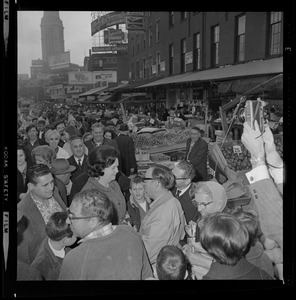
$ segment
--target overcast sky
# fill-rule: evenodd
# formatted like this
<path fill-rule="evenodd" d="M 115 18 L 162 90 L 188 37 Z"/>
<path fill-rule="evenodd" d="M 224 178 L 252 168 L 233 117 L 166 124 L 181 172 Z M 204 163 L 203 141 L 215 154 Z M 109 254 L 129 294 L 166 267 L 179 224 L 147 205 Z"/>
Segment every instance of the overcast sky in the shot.
<path fill-rule="evenodd" d="M 17 22 L 18 26 L 18 74 L 30 74 L 31 61 L 38 58 L 42 59 L 41 36 L 41 19 L 43 16 L 43 11 L 18 11 L 18 18 Z M 71 11 L 73 12 L 60 11 L 60 19 L 63 21 L 64 33 L 65 51 L 70 51 L 70 57 L 71 63 L 74 63 L 83 66 L 84 57 L 88 55 L 92 46 L 91 27 L 91 11 Z"/>

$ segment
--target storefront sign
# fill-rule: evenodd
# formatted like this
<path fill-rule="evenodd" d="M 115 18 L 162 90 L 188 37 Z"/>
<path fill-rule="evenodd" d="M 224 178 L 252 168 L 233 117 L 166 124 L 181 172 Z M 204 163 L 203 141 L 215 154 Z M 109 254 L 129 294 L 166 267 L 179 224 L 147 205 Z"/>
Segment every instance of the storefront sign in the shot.
<path fill-rule="evenodd" d="M 239 154 L 243 153 L 242 152 L 241 147 L 242 146 L 237 145 L 233 146 L 233 152 Z"/>
<path fill-rule="evenodd" d="M 124 12 L 114 12 L 107 14 L 97 18 L 96 20 L 92 21 L 91 26 L 91 36 L 102 30 L 112 26 L 114 25 L 123 24 L 126 22 L 126 13 Z"/>
<path fill-rule="evenodd" d="M 92 48 L 92 52 L 99 52 L 116 51 L 128 51 L 128 44 L 120 44 L 122 45 L 110 46 L 93 47 Z"/>
<path fill-rule="evenodd" d="M 193 58 L 192 51 L 185 53 L 185 64 L 188 64 L 193 62 Z"/>

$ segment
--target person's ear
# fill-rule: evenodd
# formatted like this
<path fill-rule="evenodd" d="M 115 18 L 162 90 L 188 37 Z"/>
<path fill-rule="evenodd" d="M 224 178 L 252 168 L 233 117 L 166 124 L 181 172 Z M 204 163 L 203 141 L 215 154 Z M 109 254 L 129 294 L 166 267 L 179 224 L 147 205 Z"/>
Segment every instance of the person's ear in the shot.
<path fill-rule="evenodd" d="M 27 184 L 28 190 L 28 191 L 32 191 L 34 188 L 34 184 L 30 182 Z"/>

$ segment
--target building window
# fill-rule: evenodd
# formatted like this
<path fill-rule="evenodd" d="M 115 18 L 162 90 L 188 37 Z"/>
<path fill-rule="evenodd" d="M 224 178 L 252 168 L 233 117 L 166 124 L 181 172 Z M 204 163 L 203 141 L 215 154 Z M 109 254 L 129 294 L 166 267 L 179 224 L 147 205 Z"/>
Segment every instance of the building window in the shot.
<path fill-rule="evenodd" d="M 196 71 L 201 69 L 201 57 L 200 40 L 200 33 L 196 33 L 195 35 L 194 33 L 194 39 L 193 43 L 194 47 L 193 61 L 193 69 Z"/>
<path fill-rule="evenodd" d="M 152 26 L 149 26 L 148 32 L 148 36 L 149 40 L 148 41 L 148 47 L 152 46 Z"/>
<path fill-rule="evenodd" d="M 150 77 L 152 77 L 153 61 L 153 57 L 151 55 L 150 58 L 150 66 L 149 64 L 150 68 Z"/>
<path fill-rule="evenodd" d="M 187 72 L 186 71 L 185 57 L 186 53 L 186 39 L 182 39 L 181 42 L 181 73 Z"/>
<path fill-rule="evenodd" d="M 219 63 L 219 25 L 218 25 L 211 27 L 211 62 L 212 66 L 217 66 Z"/>
<path fill-rule="evenodd" d="M 272 12 L 270 13 L 269 24 L 269 55 L 277 55 L 282 53 L 281 45 L 282 17 L 282 12 Z"/>
<path fill-rule="evenodd" d="M 140 51 L 140 37 L 138 36 L 136 37 L 137 41 L 137 53 L 141 52 Z"/>
<path fill-rule="evenodd" d="M 140 77 L 140 65 L 138 60 L 136 63 L 136 79 L 139 79 Z"/>
<path fill-rule="evenodd" d="M 143 78 L 146 79 L 147 74 L 146 69 L 146 61 L 144 58 L 142 61 Z"/>
<path fill-rule="evenodd" d="M 181 21 L 183 21 L 187 19 L 187 12 L 183 12 L 179 13 L 181 14 Z"/>
<path fill-rule="evenodd" d="M 160 62 L 161 64 L 160 59 L 160 54 L 159 51 L 156 55 L 156 59 L 157 69 L 157 75 L 161 74 L 160 73 Z"/>
<path fill-rule="evenodd" d="M 236 22 L 236 29 L 237 33 L 236 38 L 236 60 L 239 62 L 244 61 L 245 57 L 245 34 L 246 16 L 244 15 L 240 15 L 242 16 L 237 17 Z"/>
<path fill-rule="evenodd" d="M 134 80 L 135 80 L 135 76 L 134 63 L 132 63 L 131 66 L 131 79 Z"/>
<path fill-rule="evenodd" d="M 170 44 L 169 47 L 169 75 L 173 75 L 174 73 L 174 48 L 173 44 Z"/>
<path fill-rule="evenodd" d="M 156 21 L 156 34 L 155 32 L 156 43 L 158 43 L 160 39 L 160 21 L 158 21 L 160 20 Z"/>
<path fill-rule="evenodd" d="M 175 26 L 174 25 L 174 13 L 175 12 L 171 11 L 169 13 L 169 27 Z"/>

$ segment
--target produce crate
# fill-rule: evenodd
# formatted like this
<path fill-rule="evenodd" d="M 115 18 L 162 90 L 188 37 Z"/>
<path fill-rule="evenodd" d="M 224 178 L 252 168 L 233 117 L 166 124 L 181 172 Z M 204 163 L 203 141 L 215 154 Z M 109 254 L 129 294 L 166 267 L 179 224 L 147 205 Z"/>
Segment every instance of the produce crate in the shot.
<path fill-rule="evenodd" d="M 146 151 L 144 151 L 140 150 L 140 153 L 136 153 L 135 155 L 136 159 L 136 161 L 148 161 L 150 158 L 150 154 Z"/>
<path fill-rule="evenodd" d="M 154 153 L 156 154 L 151 154 L 150 157 L 152 161 L 157 162 L 170 160 L 170 156 L 168 156 L 162 153 Z"/>

